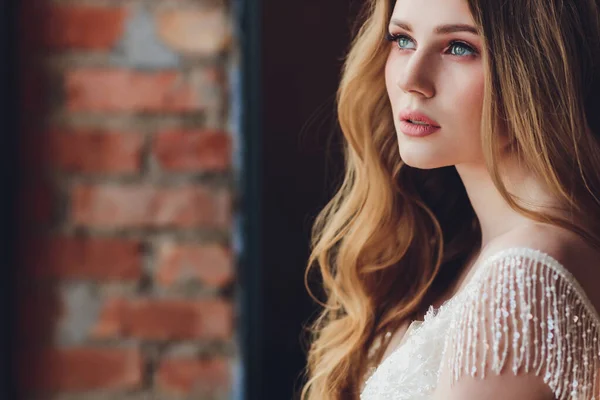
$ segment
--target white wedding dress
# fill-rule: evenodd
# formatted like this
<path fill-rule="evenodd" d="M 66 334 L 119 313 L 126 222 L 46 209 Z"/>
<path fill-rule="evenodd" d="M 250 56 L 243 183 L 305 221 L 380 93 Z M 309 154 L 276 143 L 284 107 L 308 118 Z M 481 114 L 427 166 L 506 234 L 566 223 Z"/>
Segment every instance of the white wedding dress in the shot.
<path fill-rule="evenodd" d="M 491 373 L 533 373 L 542 377 L 557 399 L 600 400 L 600 317 L 578 282 L 558 261 L 541 251 L 523 247 L 516 247 L 499 251 L 486 259 L 463 289 L 437 309 L 430 308 L 422 321 L 415 321 L 410 325 L 401 342 L 367 378 L 360 396 L 361 400 L 429 400 L 437 385 L 441 370 L 446 367 L 453 385 L 465 374 L 482 379 Z"/>

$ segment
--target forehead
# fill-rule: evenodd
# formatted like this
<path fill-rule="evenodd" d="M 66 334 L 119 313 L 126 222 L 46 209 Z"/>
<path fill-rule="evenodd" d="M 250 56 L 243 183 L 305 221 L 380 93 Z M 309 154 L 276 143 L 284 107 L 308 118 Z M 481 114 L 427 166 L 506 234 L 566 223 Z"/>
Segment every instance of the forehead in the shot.
<path fill-rule="evenodd" d="M 399 19 L 407 22 L 416 29 L 443 24 L 473 24 L 474 22 L 467 0 L 397 0 L 394 6 L 392 18 Z"/>

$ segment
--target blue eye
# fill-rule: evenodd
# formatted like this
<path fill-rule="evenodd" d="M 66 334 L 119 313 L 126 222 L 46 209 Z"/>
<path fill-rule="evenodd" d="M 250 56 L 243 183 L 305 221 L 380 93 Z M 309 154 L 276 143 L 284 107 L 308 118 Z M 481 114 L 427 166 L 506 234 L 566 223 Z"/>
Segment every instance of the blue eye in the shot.
<path fill-rule="evenodd" d="M 409 41 L 411 40 L 408 36 L 404 35 L 395 35 L 388 33 L 386 35 L 386 40 L 390 41 L 391 42 L 396 42 L 399 48 L 401 49 L 405 49 L 404 45 Z"/>
<path fill-rule="evenodd" d="M 450 49 L 459 49 L 459 50 L 455 52 L 450 51 L 452 55 L 463 56 L 468 56 L 477 54 L 476 50 L 470 46 L 463 42 L 458 41 L 454 41 L 450 43 Z M 466 52 L 467 54 L 464 53 Z"/>
<path fill-rule="evenodd" d="M 452 41 L 449 45 L 449 54 L 462 57 L 472 56 L 477 54 L 477 50 L 471 46 L 464 42 L 460 41 Z M 403 50 L 408 49 L 413 49 L 407 47 L 408 43 L 412 41 L 412 39 L 406 35 L 386 33 L 386 40 L 391 42 L 395 42 L 399 49 Z"/>

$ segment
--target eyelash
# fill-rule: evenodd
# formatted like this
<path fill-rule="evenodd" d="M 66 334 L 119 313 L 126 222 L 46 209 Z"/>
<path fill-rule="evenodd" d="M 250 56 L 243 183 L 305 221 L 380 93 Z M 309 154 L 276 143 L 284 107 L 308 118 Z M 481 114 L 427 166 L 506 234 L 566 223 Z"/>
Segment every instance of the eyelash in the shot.
<path fill-rule="evenodd" d="M 476 55 L 478 54 L 477 50 L 473 47 L 462 41 L 454 40 L 449 43 L 450 48 L 455 45 L 459 45 L 467 49 L 471 52 L 472 52 L 471 56 Z M 386 33 L 386 40 L 390 42 L 396 42 L 400 39 L 402 38 L 406 38 L 411 40 L 413 39 L 408 36 L 403 34 L 396 34 Z M 469 57 L 467 56 L 458 56 L 461 57 Z M 405 50 L 403 49 L 399 47 L 400 50 Z"/>

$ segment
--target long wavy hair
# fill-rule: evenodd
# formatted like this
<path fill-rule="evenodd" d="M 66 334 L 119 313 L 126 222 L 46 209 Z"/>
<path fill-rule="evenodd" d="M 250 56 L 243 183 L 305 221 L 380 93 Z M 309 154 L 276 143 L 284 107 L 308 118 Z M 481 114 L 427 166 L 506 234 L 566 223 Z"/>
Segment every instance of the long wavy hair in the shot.
<path fill-rule="evenodd" d="M 337 97 L 339 123 L 344 137 L 345 175 L 338 191 L 315 220 L 305 282 L 312 297 L 323 306 L 322 311 L 307 330 L 310 344 L 305 383 L 301 392 L 302 400 L 357 399 L 366 363 L 366 353 L 374 338 L 420 312 L 458 276 L 465 263 L 480 245 L 481 228 L 454 166 L 422 170 L 405 165 L 399 154 L 391 109 L 385 88 L 384 67 L 391 46 L 384 38 L 393 8 L 393 0 L 367 0 L 360 18 L 359 28 L 346 59 Z M 599 6 L 596 0 L 515 0 L 493 1 L 468 0 L 471 13 L 482 35 L 484 46 L 485 84 L 481 131 L 486 166 L 498 190 L 513 209 L 534 220 L 562 227 L 578 234 L 595 247 L 600 248 L 599 232 L 574 221 L 600 221 L 600 139 L 600 35 Z M 537 210 L 507 191 L 498 167 L 501 156 L 500 133 L 508 135 L 509 150 L 517 153 L 523 166 L 534 173 L 552 192 L 572 218 L 562 219 Z M 311 272 L 317 272 L 322 302 L 310 290 Z"/>

